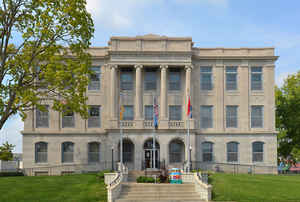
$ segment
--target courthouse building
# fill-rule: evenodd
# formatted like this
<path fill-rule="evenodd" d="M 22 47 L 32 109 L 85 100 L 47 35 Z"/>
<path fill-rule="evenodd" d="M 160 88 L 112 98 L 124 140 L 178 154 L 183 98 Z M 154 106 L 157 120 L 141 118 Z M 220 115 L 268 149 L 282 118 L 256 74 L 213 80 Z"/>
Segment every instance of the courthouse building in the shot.
<path fill-rule="evenodd" d="M 23 133 L 23 154 L 24 168 L 33 168 L 30 172 L 42 172 L 50 174 L 57 172 L 45 168 L 62 166 L 60 172 L 65 172 L 63 166 L 68 167 L 69 171 L 73 171 L 72 165 L 82 165 L 101 168 L 111 168 L 112 156 L 115 161 L 119 160 L 120 125 L 123 129 L 124 134 L 123 149 L 123 160 L 130 170 L 142 170 L 153 166 L 153 156 L 155 152 L 156 167 L 182 167 L 187 158 L 187 153 L 191 152 L 192 167 L 214 169 L 232 169 L 231 165 L 239 165 L 240 172 L 247 172 L 246 169 L 255 167 L 261 172 L 277 172 L 269 168 L 277 165 L 277 140 L 275 126 L 274 74 L 275 62 L 278 57 L 274 55 L 274 48 L 207 48 L 195 47 L 191 37 L 168 37 L 149 34 L 144 36 L 128 37 L 111 37 L 107 47 L 94 47 L 89 49 L 92 59 L 92 69 L 95 73 L 92 77 L 86 93 L 90 107 L 88 120 L 84 120 L 78 114 L 72 113 L 63 116 L 61 113 L 51 110 L 51 103 L 48 104 L 49 112 L 31 111 L 26 119 Z M 192 117 L 189 122 L 190 134 L 190 149 L 187 145 L 186 135 L 188 126 L 187 105 L 189 94 L 191 99 L 192 111 Z M 154 96 L 158 100 L 159 114 L 157 131 L 153 129 L 153 100 Z M 123 122 L 119 120 L 120 105 L 124 105 Z M 154 131 L 156 138 L 156 152 L 152 147 Z"/>

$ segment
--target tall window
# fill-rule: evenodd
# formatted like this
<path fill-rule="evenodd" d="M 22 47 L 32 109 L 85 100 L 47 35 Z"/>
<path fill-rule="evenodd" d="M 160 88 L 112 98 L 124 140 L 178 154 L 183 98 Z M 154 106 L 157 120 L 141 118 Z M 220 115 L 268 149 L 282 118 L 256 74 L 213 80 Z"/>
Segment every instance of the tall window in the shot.
<path fill-rule="evenodd" d="M 226 67 L 226 90 L 237 90 L 237 67 Z"/>
<path fill-rule="evenodd" d="M 254 128 L 262 128 L 263 126 L 263 106 L 251 106 L 251 127 Z"/>
<path fill-rule="evenodd" d="M 262 67 L 251 67 L 251 90 L 262 90 Z"/>
<path fill-rule="evenodd" d="M 75 127 L 75 125 L 74 112 L 72 111 L 65 111 L 64 113 L 63 111 L 62 120 L 62 128 L 71 128 Z"/>
<path fill-rule="evenodd" d="M 95 163 L 100 162 L 100 143 L 96 142 L 92 142 L 88 144 L 88 162 L 91 163 Z"/>
<path fill-rule="evenodd" d="M 212 67 L 200 67 L 200 86 L 201 90 L 212 90 L 213 86 L 212 79 Z"/>
<path fill-rule="evenodd" d="M 153 120 L 153 106 L 151 105 L 146 105 L 145 108 L 145 120 Z"/>
<path fill-rule="evenodd" d="M 173 106 L 169 106 L 169 119 L 172 120 L 176 120 L 174 121 L 179 120 L 183 119 L 181 117 L 182 110 L 181 112 L 181 107 L 180 105 L 177 105 Z"/>
<path fill-rule="evenodd" d="M 184 145 L 182 141 L 180 140 L 174 140 L 170 142 L 169 147 L 169 153 L 170 163 L 178 163 L 183 162 L 184 156 Z"/>
<path fill-rule="evenodd" d="M 35 144 L 35 162 L 38 163 L 46 163 L 47 161 L 47 156 L 48 146 L 47 148 L 48 144 L 45 142 L 39 142 Z"/>
<path fill-rule="evenodd" d="M 203 142 L 202 145 L 202 156 L 203 162 L 212 162 L 213 160 L 213 143 L 209 142 Z"/>
<path fill-rule="evenodd" d="M 134 115 L 133 106 L 125 105 L 127 106 L 124 106 L 123 120 L 134 120 Z"/>
<path fill-rule="evenodd" d="M 131 140 L 127 139 L 124 139 L 123 142 L 123 161 L 124 163 L 128 162 L 129 163 L 134 161 L 134 145 Z M 119 152 L 120 150 L 120 143 L 119 145 Z"/>
<path fill-rule="evenodd" d="M 74 143 L 70 142 L 66 142 L 62 143 L 62 162 L 65 163 L 69 163 L 74 161 Z"/>
<path fill-rule="evenodd" d="M 121 86 L 121 90 L 133 90 L 133 73 L 131 69 L 123 69 L 121 72 L 120 78 Z"/>
<path fill-rule="evenodd" d="M 156 90 L 157 86 L 156 88 L 157 80 L 157 76 L 156 69 L 146 69 L 145 74 L 144 85 L 144 89 L 147 90 Z"/>
<path fill-rule="evenodd" d="M 98 90 L 100 89 L 101 79 L 101 68 L 99 67 L 93 66 L 95 67 L 91 67 L 90 70 L 92 71 L 92 75 L 90 77 L 90 82 L 88 86 L 88 90 Z"/>
<path fill-rule="evenodd" d="M 48 128 L 49 126 L 49 107 L 50 106 L 46 105 L 44 106 L 45 110 L 41 111 L 43 110 L 36 109 L 36 127 L 39 128 Z"/>
<path fill-rule="evenodd" d="M 263 149 L 264 143 L 262 142 L 256 142 L 252 143 L 252 161 L 255 162 L 263 162 Z"/>
<path fill-rule="evenodd" d="M 237 162 L 238 160 L 238 143 L 236 142 L 231 142 L 227 143 L 227 161 L 230 162 Z"/>
<path fill-rule="evenodd" d="M 172 91 L 179 91 L 181 88 L 181 73 L 179 68 L 170 68 L 169 73 L 169 90 Z"/>
<path fill-rule="evenodd" d="M 200 124 L 201 128 L 213 128 L 213 106 L 201 106 L 200 109 Z"/>
<path fill-rule="evenodd" d="M 38 87 L 40 88 L 38 89 L 47 89 L 48 84 L 47 83 L 44 78 L 44 71 L 43 73 L 40 66 L 36 66 L 35 70 L 37 75 L 36 78 Z"/>
<path fill-rule="evenodd" d="M 226 127 L 229 128 L 237 128 L 238 124 L 238 106 L 226 106 Z"/>
<path fill-rule="evenodd" d="M 88 127 L 91 128 L 100 127 L 101 125 L 101 121 L 100 108 L 101 110 L 100 106 L 90 106 L 89 111 L 88 123 Z"/>

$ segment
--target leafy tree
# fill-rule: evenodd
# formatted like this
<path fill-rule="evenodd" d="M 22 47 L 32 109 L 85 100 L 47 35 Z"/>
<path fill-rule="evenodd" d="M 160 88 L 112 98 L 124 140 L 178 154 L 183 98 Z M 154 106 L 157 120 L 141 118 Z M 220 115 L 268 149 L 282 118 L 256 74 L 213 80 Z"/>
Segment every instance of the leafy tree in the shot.
<path fill-rule="evenodd" d="M 0 146 L 0 160 L 6 161 L 13 160 L 13 155 L 12 151 L 15 146 L 11 144 L 7 143 L 9 142 L 4 142 L 2 146 Z"/>
<path fill-rule="evenodd" d="M 300 71 L 297 73 L 289 76 L 284 82 L 283 86 L 280 88 L 276 88 L 275 96 L 276 98 L 276 126 L 279 131 L 278 139 L 279 147 L 278 152 L 280 156 L 286 157 L 290 156 L 295 160 L 300 160 Z"/>
<path fill-rule="evenodd" d="M 47 100 L 51 100 L 53 109 L 57 111 L 70 110 L 78 113 L 84 117 L 87 117 L 87 107 L 85 103 L 86 99 L 84 95 L 88 81 L 90 61 L 90 56 L 87 51 L 94 31 L 91 15 L 86 10 L 86 0 L 4 0 L 0 2 L 0 131 L 8 119 L 12 115 L 19 113 L 24 120 L 26 117 L 26 112 L 36 107 L 41 110 L 46 110 L 43 106 Z"/>

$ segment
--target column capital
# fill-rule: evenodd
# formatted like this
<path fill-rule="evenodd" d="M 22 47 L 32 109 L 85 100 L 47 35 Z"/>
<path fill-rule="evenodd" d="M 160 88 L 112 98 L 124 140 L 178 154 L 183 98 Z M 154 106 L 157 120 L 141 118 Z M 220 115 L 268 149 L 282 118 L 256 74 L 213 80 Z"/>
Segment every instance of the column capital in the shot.
<path fill-rule="evenodd" d="M 168 67 L 168 65 L 160 65 L 160 69 L 167 69 Z"/>
<path fill-rule="evenodd" d="M 190 70 L 194 68 L 195 67 L 191 64 L 187 65 L 185 65 L 185 70 L 189 70 L 190 68 Z"/>
<path fill-rule="evenodd" d="M 107 64 L 107 66 L 111 69 L 117 69 L 118 67 L 118 65 L 116 64 Z"/>
<path fill-rule="evenodd" d="M 135 64 L 134 67 L 136 69 L 143 68 L 143 65 L 141 64 Z"/>

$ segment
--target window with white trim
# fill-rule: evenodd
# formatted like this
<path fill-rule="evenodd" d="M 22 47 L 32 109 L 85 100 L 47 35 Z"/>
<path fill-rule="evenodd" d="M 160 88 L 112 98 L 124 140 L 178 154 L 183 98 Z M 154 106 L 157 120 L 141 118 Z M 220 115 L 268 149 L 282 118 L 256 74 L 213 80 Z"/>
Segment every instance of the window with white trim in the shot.
<path fill-rule="evenodd" d="M 37 108 L 36 109 L 36 128 L 49 128 L 49 105 L 44 105 L 41 110 Z"/>
<path fill-rule="evenodd" d="M 101 80 L 101 68 L 98 66 L 94 66 L 89 69 L 93 72 L 92 73 L 90 76 L 90 81 L 88 86 L 88 90 L 100 90 Z"/>
<path fill-rule="evenodd" d="M 237 128 L 238 126 L 238 106 L 226 106 L 226 128 Z"/>
<path fill-rule="evenodd" d="M 204 106 L 200 106 L 200 127 L 203 128 L 213 128 L 213 106 L 208 106 L 202 105 Z"/>
<path fill-rule="evenodd" d="M 238 162 L 238 143 L 236 142 L 231 142 L 227 143 L 227 162 Z"/>
<path fill-rule="evenodd" d="M 226 67 L 226 90 L 237 90 L 237 67 L 229 66 L 230 67 Z"/>
<path fill-rule="evenodd" d="M 101 107 L 96 105 L 92 106 L 91 105 L 89 109 L 88 126 L 90 128 L 99 128 L 101 125 Z"/>
<path fill-rule="evenodd" d="M 261 90 L 263 89 L 262 80 L 262 67 L 251 67 L 251 90 Z"/>
<path fill-rule="evenodd" d="M 200 67 L 200 89 L 203 90 L 212 90 L 213 88 L 212 71 L 212 67 L 208 66 L 206 67 Z"/>
<path fill-rule="evenodd" d="M 263 128 L 263 106 L 251 106 L 251 128 Z"/>

